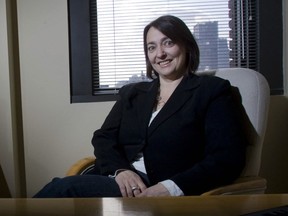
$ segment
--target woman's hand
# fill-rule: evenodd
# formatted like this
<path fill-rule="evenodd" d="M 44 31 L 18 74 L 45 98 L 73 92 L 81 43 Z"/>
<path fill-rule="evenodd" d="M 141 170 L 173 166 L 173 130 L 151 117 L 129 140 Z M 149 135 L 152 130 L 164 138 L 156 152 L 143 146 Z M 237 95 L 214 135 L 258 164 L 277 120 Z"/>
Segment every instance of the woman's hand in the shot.
<path fill-rule="evenodd" d="M 139 197 L 149 197 L 166 196 L 171 196 L 168 190 L 160 183 L 157 184 L 152 186 L 148 188 L 140 193 L 134 196 Z"/>
<path fill-rule="evenodd" d="M 123 198 L 124 197 L 133 197 L 138 195 L 142 192 L 146 190 L 147 187 L 146 186 L 143 182 L 139 175 L 134 172 L 130 170 L 126 170 L 121 172 L 115 177 L 115 179 L 120 189 Z"/>

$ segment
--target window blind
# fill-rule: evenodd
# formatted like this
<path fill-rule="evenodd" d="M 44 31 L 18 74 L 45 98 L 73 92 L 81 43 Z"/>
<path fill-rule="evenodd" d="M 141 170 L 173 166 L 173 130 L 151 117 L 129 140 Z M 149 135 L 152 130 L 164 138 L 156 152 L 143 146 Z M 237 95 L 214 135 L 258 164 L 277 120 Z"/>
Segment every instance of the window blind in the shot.
<path fill-rule="evenodd" d="M 91 12 L 92 58 L 93 94 L 115 92 L 126 83 L 147 80 L 145 74 L 145 61 L 143 45 L 143 30 L 146 25 L 153 20 L 162 15 L 169 14 L 174 15 L 182 19 L 190 29 L 196 39 L 200 49 L 200 63 L 199 70 L 209 70 L 219 68 L 240 66 L 244 67 L 249 66 L 256 67 L 257 61 L 256 57 L 257 45 L 257 31 L 256 26 L 257 18 L 255 8 L 254 0 L 147 0 L 91 0 Z"/>
<path fill-rule="evenodd" d="M 283 0 L 268 0 L 264 1 L 254 0 L 185 0 L 170 1 L 160 0 L 156 1 L 98 0 L 67 0 L 68 5 L 69 29 L 70 75 L 71 103 L 107 101 L 113 101 L 117 99 L 118 88 L 122 85 L 131 82 L 145 80 L 145 66 L 142 39 L 142 30 L 147 23 L 161 15 L 170 14 L 178 16 L 185 21 L 197 39 L 201 52 L 201 61 L 199 70 L 207 70 L 219 67 L 246 67 L 256 70 L 265 76 L 269 83 L 272 95 L 283 94 Z M 106 46 L 102 37 L 110 37 L 110 41 L 106 40 Z M 105 10 L 101 8 L 101 3 L 106 3 Z M 122 40 L 117 36 L 122 31 Z M 99 48 L 110 51 L 103 53 Z M 122 49 L 119 48 L 118 44 L 122 44 Z M 108 20 L 111 25 L 105 24 Z M 128 33 L 123 31 L 129 29 Z M 102 29 L 98 28 L 102 24 Z"/>

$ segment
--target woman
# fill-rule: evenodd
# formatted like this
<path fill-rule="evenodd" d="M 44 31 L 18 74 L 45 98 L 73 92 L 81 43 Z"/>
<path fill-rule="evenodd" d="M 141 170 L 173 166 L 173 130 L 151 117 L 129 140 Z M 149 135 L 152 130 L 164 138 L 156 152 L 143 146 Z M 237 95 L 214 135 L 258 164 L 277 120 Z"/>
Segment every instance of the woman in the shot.
<path fill-rule="evenodd" d="M 107 197 L 176 196 L 200 194 L 215 187 L 231 183 L 239 176 L 245 164 L 246 143 L 240 121 L 240 106 L 234 100 L 232 96 L 232 89 L 229 82 L 213 76 L 195 76 L 199 63 L 199 50 L 193 35 L 183 21 L 176 17 L 168 15 L 160 17 L 145 27 L 144 32 L 144 47 L 147 69 L 147 76 L 154 80 L 150 82 L 143 82 L 124 86 L 119 92 L 120 98 L 115 104 L 101 128 L 95 132 L 92 141 L 96 158 L 95 167 L 99 169 L 99 173 L 91 175 L 67 177 L 62 179 L 56 178 L 34 197 Z"/>

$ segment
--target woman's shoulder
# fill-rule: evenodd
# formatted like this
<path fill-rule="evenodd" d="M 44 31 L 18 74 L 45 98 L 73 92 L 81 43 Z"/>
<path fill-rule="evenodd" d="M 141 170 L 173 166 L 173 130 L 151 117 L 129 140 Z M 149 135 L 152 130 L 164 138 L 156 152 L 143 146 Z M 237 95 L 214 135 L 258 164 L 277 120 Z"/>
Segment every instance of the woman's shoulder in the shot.
<path fill-rule="evenodd" d="M 142 81 L 144 82 L 140 82 L 130 83 L 125 85 L 121 87 L 119 91 L 121 92 L 126 91 L 133 91 L 137 89 L 141 90 L 145 90 L 149 89 L 154 82 L 155 81 Z"/>
<path fill-rule="evenodd" d="M 211 74 L 207 75 L 200 75 L 196 74 L 195 76 L 198 83 L 198 87 L 196 91 L 198 93 L 201 95 L 207 95 L 207 97 L 213 97 L 218 95 L 225 94 L 229 93 L 231 91 L 232 87 L 229 81 Z"/>
<path fill-rule="evenodd" d="M 130 97 L 134 95 L 134 96 L 140 92 L 146 92 L 150 90 L 153 85 L 154 85 L 156 81 L 154 80 L 152 81 L 147 81 L 134 83 L 130 83 L 125 85 L 120 88 L 119 93 L 122 97 Z"/>
<path fill-rule="evenodd" d="M 215 86 L 219 86 L 219 87 L 224 85 L 225 86 L 230 86 L 230 82 L 227 80 L 219 77 L 214 74 L 196 74 L 197 78 L 198 76 L 199 82 L 203 85 Z"/>

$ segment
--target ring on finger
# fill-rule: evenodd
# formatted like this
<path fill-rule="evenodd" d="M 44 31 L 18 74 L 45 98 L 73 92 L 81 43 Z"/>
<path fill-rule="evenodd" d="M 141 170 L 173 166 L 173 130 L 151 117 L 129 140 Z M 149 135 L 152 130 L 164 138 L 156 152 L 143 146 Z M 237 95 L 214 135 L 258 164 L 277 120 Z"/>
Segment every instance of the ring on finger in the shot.
<path fill-rule="evenodd" d="M 132 186 L 131 188 L 133 193 L 135 190 L 140 190 L 139 187 L 135 186 Z"/>

